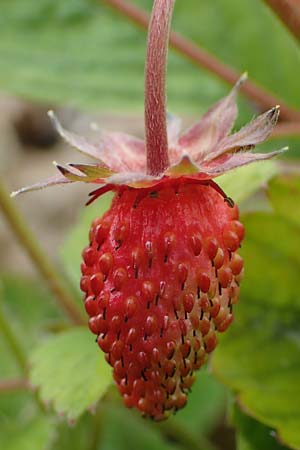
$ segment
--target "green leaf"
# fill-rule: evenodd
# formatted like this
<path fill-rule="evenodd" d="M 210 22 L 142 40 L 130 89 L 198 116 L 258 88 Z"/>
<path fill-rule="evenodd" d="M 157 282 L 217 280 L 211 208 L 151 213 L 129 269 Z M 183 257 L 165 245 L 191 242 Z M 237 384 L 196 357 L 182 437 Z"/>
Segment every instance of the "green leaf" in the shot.
<path fill-rule="evenodd" d="M 136 110 L 142 118 L 144 97 L 144 60 L 146 41 L 146 33 L 130 23 L 127 18 L 114 12 L 100 0 L 69 0 L 65 2 L 56 0 L 18 0 L 4 0 L 1 4 L 0 31 L 0 88 L 4 91 L 27 99 L 63 105 L 68 104 L 89 110 L 93 109 L 131 114 L 132 122 L 136 120 Z M 217 0 L 212 0 L 176 2 L 173 24 L 174 29 L 217 56 L 224 62 L 243 72 L 247 69 L 251 79 L 277 95 L 288 103 L 298 107 L 300 100 L 298 85 L 300 73 L 300 53 L 295 41 L 278 19 L 260 0 Z M 179 114 L 200 115 L 228 92 L 228 86 L 202 69 L 193 65 L 171 50 L 169 54 L 168 85 L 168 109 Z M 244 99 L 240 104 L 239 127 L 258 110 Z M 290 145 L 291 151 L 285 157 L 290 158 L 299 155 L 299 138 L 284 138 L 282 146 Z M 138 0 L 136 5 L 151 8 L 152 0 Z M 261 147 L 280 148 L 281 144 L 275 144 L 271 141 Z"/>
<path fill-rule="evenodd" d="M 90 227 L 93 220 L 98 217 L 103 215 L 110 206 L 113 195 L 109 193 L 102 196 L 91 205 L 85 208 L 79 218 L 77 225 L 73 227 L 61 250 L 61 256 L 66 270 L 73 282 L 74 286 L 79 287 L 80 274 L 81 254 L 85 246 L 88 245 L 88 236 Z"/>
<path fill-rule="evenodd" d="M 32 343 L 35 342 L 45 322 L 55 320 L 59 317 L 59 313 L 53 300 L 47 289 L 43 286 L 39 280 L 17 276 L 11 274 L 7 274 L 1 276 L 1 283 L 4 303 L 9 309 L 12 319 L 12 323 L 16 322 L 19 335 L 26 336 L 25 342 L 28 339 L 28 346 L 32 346 Z"/>
<path fill-rule="evenodd" d="M 46 447 L 53 434 L 53 421 L 45 415 L 42 415 L 38 410 L 33 398 L 32 393 L 19 393 L 2 394 L 0 398 L 0 448 L 7 450 L 46 450 Z"/>
<path fill-rule="evenodd" d="M 103 355 L 98 350 L 96 344 L 93 345 L 93 339 L 89 331 L 81 327 L 77 327 L 53 337 L 44 342 L 33 351 L 31 362 L 32 362 L 31 381 L 33 385 L 40 387 L 40 397 L 44 402 L 52 404 L 55 411 L 60 414 L 65 414 L 69 420 L 77 419 L 86 409 L 94 405 L 105 392 L 112 381 L 111 369 L 106 362 Z"/>
<path fill-rule="evenodd" d="M 240 203 L 244 201 L 266 184 L 272 177 L 278 173 L 279 167 L 276 161 L 266 161 L 258 163 L 242 167 L 236 170 L 230 172 L 217 178 L 218 183 L 229 197 L 232 197 L 235 202 Z"/>
<path fill-rule="evenodd" d="M 25 97 L 64 104 L 68 102 L 88 108 L 143 110 L 143 78 L 146 35 L 125 18 L 113 12 L 101 1 L 71 0 L 64 2 L 55 0 L 17 0 L 6 0 L 1 3 L 0 34 L 0 84 L 3 90 Z M 234 0 L 229 3 L 225 0 L 187 0 L 176 4 L 173 25 L 175 29 L 218 56 L 221 60 L 242 71 L 248 70 L 251 77 L 295 106 L 299 105 L 300 95 L 298 84 L 300 73 L 300 62 L 299 49 L 287 30 L 260 0 Z M 169 60 L 168 83 L 169 110 L 201 112 L 225 92 L 224 86 L 204 71 L 192 65 L 171 50 Z M 151 8 L 152 0 L 135 1 L 139 6 Z"/>
<path fill-rule="evenodd" d="M 295 207 L 297 201 L 300 197 L 300 178 L 297 176 L 288 175 L 285 176 L 277 177 L 272 180 L 270 184 L 269 198 L 276 212 L 295 225 L 300 226 L 300 221 L 299 208 Z"/>
<path fill-rule="evenodd" d="M 223 386 L 216 381 L 213 376 L 205 369 L 200 372 L 186 407 L 175 416 L 171 417 L 165 422 L 159 424 L 142 418 L 136 410 L 125 408 L 120 395 L 115 387 L 111 387 L 97 408 L 96 415 L 81 417 L 71 429 L 62 423 L 57 429 L 57 439 L 53 444 L 54 448 L 66 448 L 68 442 L 72 449 L 81 450 L 83 445 L 88 447 L 90 442 L 94 442 L 94 448 L 100 448 L 119 450 L 124 450 L 133 448 L 154 449 L 168 449 L 172 447 L 167 442 L 167 438 L 173 442 L 173 446 L 177 444 L 182 448 L 184 444 L 188 448 L 203 449 L 208 450 L 213 448 L 207 440 L 210 434 L 223 420 L 227 395 L 226 391 Z"/>
<path fill-rule="evenodd" d="M 84 414 L 72 428 L 63 423 L 58 426 L 56 438 L 52 443 L 51 450 L 62 449 L 82 450 L 86 448 L 92 448 L 96 450 L 129 450 L 133 449 L 154 450 L 170 450 L 178 447 L 164 439 L 157 427 L 138 416 L 136 412 L 127 409 L 113 401 L 104 401 L 98 409 L 95 416 Z"/>
<path fill-rule="evenodd" d="M 247 70 L 251 78 L 256 80 L 259 84 L 274 92 L 296 107 L 299 105 L 300 93 L 298 86 L 298 81 L 300 74 L 300 54 L 299 47 L 294 39 L 275 14 L 260 0 L 217 0 L 213 1 L 209 0 L 186 0 L 182 2 L 177 2 L 173 22 L 175 28 L 191 38 L 217 56 L 223 61 L 242 71 Z M 223 42 L 226 35 L 226 43 Z M 144 2 L 140 0 L 140 4 Z"/>
<path fill-rule="evenodd" d="M 162 435 L 156 423 L 143 419 L 137 411 L 133 409 L 128 409 L 124 407 L 122 400 L 115 386 L 111 386 L 104 398 L 93 415 L 85 414 L 76 422 L 72 428 L 68 427 L 66 423 L 61 423 L 57 429 L 57 437 L 53 442 L 53 450 L 59 448 L 71 448 L 75 450 L 81 450 L 84 448 L 122 450 L 136 448 L 162 450 L 169 450 L 175 446 L 167 442 Z"/>
<path fill-rule="evenodd" d="M 240 402 L 250 415 L 275 430 L 284 443 L 296 449 L 300 448 L 300 383 L 300 324 L 299 320 L 300 310 L 299 278 L 300 268 L 300 226 L 294 218 L 300 215 L 300 197 L 296 195 L 299 187 L 299 177 L 294 176 L 288 180 L 289 189 L 284 189 L 287 184 L 286 178 L 279 177 L 272 182 L 269 195 L 275 209 L 273 213 L 253 213 L 242 217 L 246 230 L 246 238 L 242 251 L 246 269 L 246 276 L 242 286 L 240 303 L 236 308 L 236 321 L 229 332 L 223 336 L 214 356 L 213 363 L 215 373 L 227 385 L 238 393 Z M 291 211 L 282 206 L 286 204 L 290 205 Z M 291 191 L 294 194 L 291 201 Z"/>
<path fill-rule="evenodd" d="M 48 445 L 47 450 L 74 450 L 93 449 L 97 450 L 101 448 L 101 424 L 95 423 L 95 417 L 89 413 L 85 413 L 71 426 L 63 420 L 57 421 L 54 439 L 51 440 Z"/>
<path fill-rule="evenodd" d="M 146 39 L 145 32 L 132 25 L 127 19 L 113 12 L 102 1 L 76 0 L 69 0 L 63 3 L 59 0 L 40 0 L 37 6 L 36 0 L 13 0 L 1 2 L 0 33 L 0 86 L 5 90 L 23 97 L 62 104 L 69 102 L 74 105 L 90 108 L 99 108 L 113 110 L 143 110 L 144 66 Z M 176 104 L 181 111 L 191 104 L 197 111 L 203 95 L 198 86 L 205 87 L 206 98 L 204 102 L 217 92 L 221 94 L 225 90 L 206 74 L 199 73 L 198 69 L 183 61 L 179 55 L 171 54 L 170 61 L 169 94 L 172 99 L 171 110 Z"/>
<path fill-rule="evenodd" d="M 48 418 L 41 416 L 37 416 L 25 421 L 21 424 L 15 420 L 8 425 L 10 426 L 0 428 L 1 434 L 0 442 L 1 448 L 5 448 L 7 450 L 37 450 L 46 449 L 47 442 L 48 442 L 53 431 L 52 429 L 52 425 Z"/>
<path fill-rule="evenodd" d="M 186 407 L 175 416 L 169 418 L 168 420 L 173 427 L 184 427 L 184 429 L 188 429 L 195 439 L 199 438 L 199 435 L 204 434 L 208 435 L 218 423 L 222 421 L 226 408 L 228 393 L 224 386 L 216 380 L 214 376 L 204 367 L 199 372 L 195 383 L 192 388 Z"/>
<path fill-rule="evenodd" d="M 245 414 L 236 406 L 234 410 L 234 423 L 237 428 L 236 436 L 237 444 L 237 450 L 284 450 L 288 448 L 279 443 L 276 437 L 276 433 L 271 429 L 267 427 L 255 420 L 249 417 Z"/>
<path fill-rule="evenodd" d="M 41 334 L 45 334 L 45 326 L 49 325 L 58 319 L 59 315 L 51 297 L 41 285 L 39 281 L 34 279 L 27 279 L 23 277 L 17 277 L 13 275 L 2 275 L 0 280 L 1 292 L 1 302 L 3 302 L 3 307 L 8 318 L 11 326 L 25 350 L 30 348 L 37 343 L 41 336 Z M 17 368 L 14 356 L 10 352 L 0 329 L 0 367 L 1 377 L 13 377 L 21 375 L 19 368 Z"/>
<path fill-rule="evenodd" d="M 140 448 L 144 450 L 171 450 L 174 446 L 163 439 L 157 428 L 152 426 L 135 412 L 128 411 L 124 408 L 119 408 L 112 404 L 107 404 L 105 411 L 105 419 L 102 432 L 102 443 L 104 450 L 130 450 L 133 448 Z"/>

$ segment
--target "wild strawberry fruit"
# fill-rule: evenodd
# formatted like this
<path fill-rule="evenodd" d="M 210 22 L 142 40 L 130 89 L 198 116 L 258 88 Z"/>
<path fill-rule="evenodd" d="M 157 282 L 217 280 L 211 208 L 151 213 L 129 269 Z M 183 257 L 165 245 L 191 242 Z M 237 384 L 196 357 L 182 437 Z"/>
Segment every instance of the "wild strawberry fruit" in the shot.
<path fill-rule="evenodd" d="M 184 406 L 188 392 L 195 378 L 194 373 L 204 362 L 208 353 L 215 348 L 217 342 L 216 331 L 225 331 L 233 319 L 232 306 L 237 301 L 239 285 L 243 270 L 243 263 L 237 252 L 244 234 L 244 227 L 238 220 L 237 208 L 231 208 L 211 185 L 192 183 L 179 179 L 170 179 L 161 186 L 138 190 L 125 187 L 119 189 L 108 212 L 93 222 L 90 232 L 90 244 L 83 252 L 81 288 L 85 293 L 85 308 L 90 317 L 89 325 L 113 370 L 114 377 L 127 406 L 134 406 L 144 413 L 157 419 L 163 418 L 167 410 L 175 410 Z"/>
<path fill-rule="evenodd" d="M 249 152 L 259 143 L 268 137 L 277 121 L 280 108 L 275 107 L 260 116 L 236 133 L 229 135 L 237 113 L 235 98 L 243 77 L 239 80 L 229 95 L 214 106 L 192 127 L 180 135 L 180 120 L 170 116 L 167 124 L 165 109 L 165 70 L 169 27 L 174 0 L 155 0 L 150 24 L 146 64 L 145 115 L 146 137 L 145 141 L 122 133 L 102 133 L 97 143 L 64 130 L 52 112 L 50 114 L 59 133 L 74 147 L 98 160 L 97 164 L 79 164 L 57 165 L 60 175 L 30 187 L 21 189 L 18 193 L 51 185 L 80 181 L 102 185 L 92 193 L 89 203 L 107 191 L 115 191 L 115 196 L 109 211 L 102 217 L 96 218 L 91 225 L 88 245 L 83 252 L 81 288 L 85 295 L 85 308 L 89 318 L 89 326 L 113 371 L 114 378 L 127 406 L 139 409 L 144 415 L 160 420 L 185 405 L 188 393 L 195 379 L 195 373 L 217 345 L 217 332 L 224 332 L 233 320 L 233 306 L 239 299 L 239 285 L 243 275 L 243 260 L 237 253 L 244 236 L 244 228 L 238 219 L 238 209 L 212 179 L 229 170 L 255 161 L 269 159 L 281 151 L 263 154 Z"/>

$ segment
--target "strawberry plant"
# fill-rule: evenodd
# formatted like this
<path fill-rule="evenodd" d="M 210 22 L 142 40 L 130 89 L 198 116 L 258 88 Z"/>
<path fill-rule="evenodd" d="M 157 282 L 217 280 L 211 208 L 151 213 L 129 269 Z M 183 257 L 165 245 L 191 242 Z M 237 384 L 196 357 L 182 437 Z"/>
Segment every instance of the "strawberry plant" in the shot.
<path fill-rule="evenodd" d="M 58 173 L 47 179 L 14 192 L 13 196 L 51 186 L 77 183 L 93 185 L 81 220 L 68 237 L 61 253 L 64 270 L 49 260 L 16 208 L 14 199 L 9 199 L 5 188 L 1 187 L 1 207 L 13 231 L 30 256 L 60 310 L 49 300 L 40 283 L 4 275 L 0 320 L 3 339 L 3 379 L 0 383 L 3 445 L 9 448 L 108 448 L 112 447 L 237 449 L 300 448 L 299 427 L 300 420 L 298 378 L 299 297 L 296 289 L 299 265 L 299 219 L 297 198 L 300 194 L 298 172 L 273 159 L 287 149 L 267 151 L 270 145 L 281 148 L 276 140 L 292 143 L 297 156 L 297 139 L 300 115 L 292 106 L 299 92 L 288 93 L 293 81 L 284 87 L 273 80 L 265 88 L 208 53 L 181 35 L 170 31 L 174 0 L 148 2 L 152 9 L 151 18 L 135 4 L 119 0 L 106 0 L 102 2 L 72 1 L 63 5 L 43 1 L 32 14 L 27 0 L 25 10 L 19 0 L 3 5 L 6 21 L 16 25 L 14 33 L 4 25 L 2 43 L 13 37 L 10 55 L 15 58 L 19 48 L 37 57 L 32 69 L 42 87 L 37 53 L 30 40 L 39 33 L 42 45 L 48 52 L 59 35 L 66 33 L 65 48 L 71 48 L 68 40 L 78 36 L 81 29 L 87 31 L 87 42 L 93 42 L 98 19 L 114 34 L 116 18 L 106 5 L 148 30 L 145 72 L 145 140 L 122 132 L 98 132 L 85 138 L 76 132 L 66 130 L 51 110 L 49 116 L 58 133 L 69 144 L 97 162 L 55 163 Z M 166 112 L 166 68 L 169 43 L 184 56 L 233 85 L 231 91 L 184 132 L 179 118 Z M 261 29 L 268 27 L 283 38 L 282 50 L 287 58 L 280 76 L 286 81 L 291 78 L 288 55 L 299 56 L 297 28 L 300 14 L 293 2 L 269 2 L 273 12 L 258 1 L 254 8 L 245 0 L 243 7 L 254 14 L 257 8 L 267 18 Z M 258 114 L 247 124 L 232 132 L 237 113 L 237 98 L 239 91 L 255 104 Z M 60 96 L 56 81 L 47 94 L 33 89 L 34 79 L 27 81 L 21 70 L 22 90 L 32 98 L 62 102 L 70 98 L 67 90 Z M 226 18 L 226 4 L 220 0 L 216 4 L 224 16 L 217 20 L 225 26 L 235 17 L 245 18 L 234 0 L 231 14 Z M 189 0 L 184 6 L 178 3 L 178 14 L 182 14 L 182 29 L 194 20 Z M 6 65 L 0 80 L 7 89 L 16 92 L 16 85 Z M 200 8 L 204 25 L 214 9 L 211 3 L 204 1 Z M 91 104 L 96 101 L 84 96 L 84 87 L 74 97 L 76 104 Z M 254 76 L 263 81 L 271 68 L 257 68 L 254 62 Z M 217 30 L 208 41 L 212 50 L 220 44 Z M 240 53 L 228 46 L 228 65 Z M 202 73 L 203 86 L 214 85 L 212 79 Z M 90 72 L 85 86 L 93 91 L 93 76 Z M 171 76 L 179 60 L 172 57 L 169 72 Z M 241 117 L 246 117 L 250 106 L 244 102 Z M 65 66 L 61 85 L 71 73 Z M 251 35 L 246 26 L 241 44 Z M 186 75 L 175 82 L 182 88 Z M 280 51 L 273 41 L 270 53 Z M 96 350 L 90 328 L 102 353 Z M 293 74 L 299 69 L 293 57 Z M 261 145 L 265 150 L 257 153 L 255 145 Z M 126 93 L 126 76 L 121 87 Z M 270 136 L 272 144 L 262 144 Z M 57 37 L 53 33 L 53 23 L 57 28 Z M 101 8 L 104 17 L 96 18 Z M 84 309 L 79 298 L 84 295 Z"/>

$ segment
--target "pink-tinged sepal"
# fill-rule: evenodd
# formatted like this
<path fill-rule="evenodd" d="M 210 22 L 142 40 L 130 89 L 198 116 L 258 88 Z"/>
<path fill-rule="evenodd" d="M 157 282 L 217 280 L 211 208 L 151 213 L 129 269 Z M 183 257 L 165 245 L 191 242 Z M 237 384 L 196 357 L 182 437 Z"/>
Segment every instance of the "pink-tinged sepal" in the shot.
<path fill-rule="evenodd" d="M 69 163 L 68 166 L 73 168 L 79 171 L 84 174 L 84 175 L 93 179 L 106 178 L 112 176 L 116 172 L 114 172 L 109 169 L 97 164 L 79 164 Z"/>
<path fill-rule="evenodd" d="M 179 178 L 192 182 L 198 181 L 199 182 L 211 180 L 212 176 L 210 175 L 199 166 L 194 163 L 191 159 L 189 155 L 185 154 L 178 163 L 172 166 L 164 173 L 165 177 L 170 179 Z"/>
<path fill-rule="evenodd" d="M 60 164 L 55 163 L 56 168 L 59 170 L 62 175 L 70 181 L 75 182 L 79 181 L 80 182 L 94 182 L 97 178 L 84 175 L 84 174 L 79 171 L 75 170 L 69 165 L 64 166 Z"/>
<path fill-rule="evenodd" d="M 228 96 L 219 101 L 204 114 L 201 119 L 197 122 L 182 135 L 178 141 L 177 146 L 179 153 L 183 150 L 189 153 L 192 159 L 197 159 L 198 155 L 203 157 L 209 154 L 210 150 L 223 138 L 229 134 L 232 128 L 237 115 L 237 110 L 236 99 L 237 93 L 242 83 L 246 80 L 247 76 L 245 73 L 235 85 Z"/>
<path fill-rule="evenodd" d="M 168 140 L 169 152 L 177 143 L 182 127 L 182 119 L 179 117 L 168 112 L 167 115 L 167 132 Z"/>
<path fill-rule="evenodd" d="M 249 152 L 258 144 L 264 141 L 271 133 L 279 118 L 279 107 L 276 106 L 258 117 L 235 133 L 229 136 L 237 113 L 236 96 L 239 88 L 246 78 L 245 74 L 236 84 L 228 95 L 211 108 L 197 123 L 180 136 L 181 126 L 181 119 L 168 113 L 167 126 L 169 161 L 169 165 L 164 172 L 155 175 L 147 173 L 146 145 L 144 141 L 128 134 L 115 132 L 111 133 L 101 131 L 97 136 L 97 142 L 92 138 L 87 139 L 64 129 L 53 112 L 48 113 L 58 132 L 64 140 L 81 152 L 97 160 L 95 164 L 71 163 L 64 165 L 54 163 L 60 174 L 45 181 L 16 191 L 14 195 L 54 185 L 78 182 L 91 183 L 110 186 L 109 188 L 97 189 L 97 194 L 93 196 L 92 200 L 108 190 L 116 190 L 123 186 L 140 189 L 154 187 L 158 188 L 163 184 L 173 178 L 181 178 L 186 181 L 203 183 L 228 171 L 257 161 L 269 159 L 278 155 L 288 148 L 264 154 Z"/>
<path fill-rule="evenodd" d="M 134 187 L 143 187 L 156 180 L 160 180 L 160 178 L 147 175 L 143 172 L 113 172 L 98 165 L 80 164 L 74 164 L 70 163 L 65 166 L 55 163 L 56 168 L 61 172 L 61 174 L 69 180 L 74 182 L 76 181 L 88 183 L 119 185 L 124 185 Z"/>
<path fill-rule="evenodd" d="M 226 152 L 233 152 L 242 149 L 248 150 L 254 148 L 256 145 L 261 143 L 269 137 L 279 118 L 280 110 L 279 106 L 275 106 L 275 107 L 257 117 L 237 132 L 231 135 L 226 137 L 217 143 L 205 157 L 196 158 L 197 162 L 208 161 L 216 158 Z"/>
<path fill-rule="evenodd" d="M 148 175 L 142 172 L 123 172 L 114 175 L 108 178 L 106 182 L 117 185 L 125 185 L 131 187 L 147 187 L 158 181 L 160 181 L 161 177 L 156 177 Z"/>
<path fill-rule="evenodd" d="M 256 162 L 270 159 L 279 155 L 284 152 L 288 150 L 288 147 L 285 147 L 279 150 L 267 153 L 253 153 L 246 151 L 239 151 L 235 153 L 227 153 L 222 155 L 218 158 L 214 160 L 204 163 L 201 166 L 202 170 L 210 177 L 216 177 L 227 172 L 236 168 Z"/>
<path fill-rule="evenodd" d="M 131 171 L 146 170 L 146 165 L 145 144 L 143 140 L 125 133 L 114 132 L 110 133 L 101 130 L 93 140 L 91 137 L 88 139 L 75 133 L 66 130 L 61 124 L 52 110 L 48 114 L 57 131 L 66 142 L 82 153 L 99 161 L 100 165 L 105 168 L 109 168 L 113 171 Z"/>
<path fill-rule="evenodd" d="M 23 187 L 18 190 L 11 193 L 11 197 L 15 197 L 16 196 L 24 193 L 43 189 L 47 187 L 64 184 L 72 183 L 72 181 L 68 179 L 61 174 L 57 174 L 41 182 L 36 183 L 30 186 Z"/>
<path fill-rule="evenodd" d="M 105 183 L 106 179 L 114 175 L 116 173 L 101 165 L 93 164 L 74 164 L 70 163 L 65 166 L 55 163 L 56 168 L 61 172 L 61 174 L 71 181 L 79 181 L 91 183 Z"/>
<path fill-rule="evenodd" d="M 85 138 L 75 133 L 70 132 L 63 128 L 57 117 L 51 109 L 48 113 L 48 115 L 52 122 L 56 130 L 61 137 L 70 145 L 85 155 L 93 158 L 101 162 L 101 153 L 97 147 L 91 143 Z"/>
<path fill-rule="evenodd" d="M 102 152 L 102 159 L 112 170 L 117 172 L 128 171 L 142 171 L 146 172 L 146 157 L 145 142 L 137 137 L 129 135 L 125 133 L 115 132 L 107 133 L 109 132 L 102 131 L 99 137 L 99 146 L 101 146 Z"/>

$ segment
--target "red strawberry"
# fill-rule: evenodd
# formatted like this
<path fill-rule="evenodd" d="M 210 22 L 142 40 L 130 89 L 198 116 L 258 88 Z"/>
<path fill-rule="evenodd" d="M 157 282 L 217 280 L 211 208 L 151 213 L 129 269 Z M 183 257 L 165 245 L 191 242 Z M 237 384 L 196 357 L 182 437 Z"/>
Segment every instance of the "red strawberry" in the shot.
<path fill-rule="evenodd" d="M 93 222 L 90 232 L 90 244 L 83 252 L 81 288 L 85 293 L 85 307 L 89 317 L 89 327 L 97 336 L 97 341 L 113 368 L 115 380 L 127 406 L 135 406 L 144 414 L 159 420 L 186 404 L 188 392 L 194 381 L 194 373 L 204 362 L 206 357 L 215 347 L 217 342 L 216 331 L 224 332 L 232 321 L 232 305 L 238 301 L 239 283 L 243 273 L 243 262 L 237 252 L 244 235 L 243 225 L 239 222 L 237 208 L 212 179 L 229 170 L 255 161 L 267 159 L 281 153 L 255 154 L 248 151 L 268 137 L 277 121 L 279 108 L 275 107 L 254 120 L 235 134 L 229 135 L 237 113 L 235 100 L 237 91 L 244 77 L 239 81 L 228 96 L 213 107 L 193 126 L 179 137 L 180 121 L 172 116 L 166 126 L 164 82 L 168 36 L 173 0 L 155 0 L 149 32 L 146 72 L 145 114 L 146 142 L 122 133 L 101 133 L 97 143 L 64 130 L 51 111 L 50 115 L 59 133 L 74 147 L 98 160 L 97 164 L 69 164 L 65 167 L 57 165 L 61 175 L 16 192 L 20 193 L 52 185 L 80 181 L 102 185 L 92 193 L 89 203 L 110 189 L 116 194 L 109 212 Z"/>
<path fill-rule="evenodd" d="M 242 275 L 243 262 L 236 252 L 244 235 L 244 228 L 238 220 L 238 208 L 230 208 L 212 186 L 193 184 L 173 180 L 158 188 L 138 190 L 125 188 L 119 190 L 109 211 L 101 218 L 95 220 L 90 230 L 90 246 L 84 250 L 83 256 L 81 288 L 86 293 L 85 308 L 90 317 L 89 324 L 91 331 L 97 335 L 100 348 L 106 353 L 106 359 L 113 367 L 115 380 L 127 406 L 135 406 L 142 412 L 157 419 L 163 418 L 166 411 L 179 409 L 185 405 L 188 391 L 195 379 L 194 373 L 204 362 L 207 354 L 215 348 L 217 342 L 216 331 L 225 331 L 233 319 L 232 306 L 238 299 L 239 282 Z"/>

